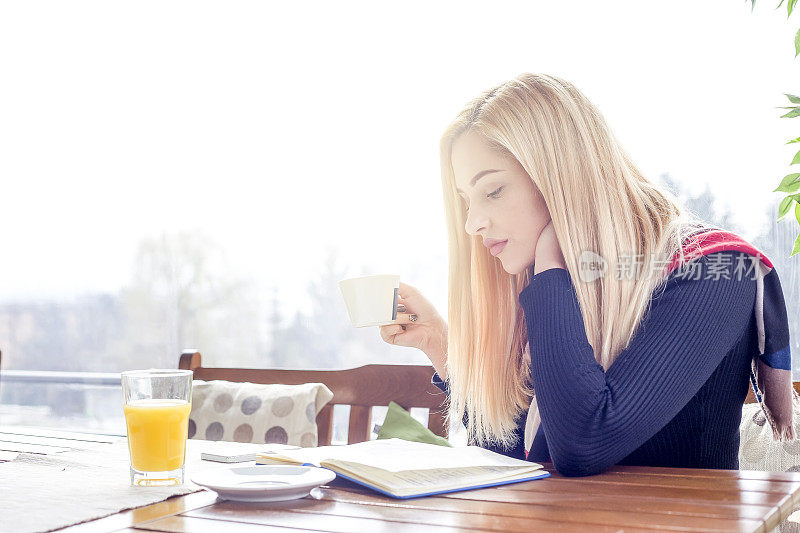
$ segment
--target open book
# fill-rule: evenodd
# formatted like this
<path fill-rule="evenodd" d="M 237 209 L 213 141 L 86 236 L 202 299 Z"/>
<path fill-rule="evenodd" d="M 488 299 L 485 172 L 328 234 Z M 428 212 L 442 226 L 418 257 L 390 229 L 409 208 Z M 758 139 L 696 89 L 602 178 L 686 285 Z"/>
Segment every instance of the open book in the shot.
<path fill-rule="evenodd" d="M 410 498 L 477 488 L 482 488 L 548 477 L 549 473 L 543 470 L 540 464 L 511 458 L 476 446 L 460 447 L 447 447 L 392 438 L 348 445 L 319 447 L 258 454 L 256 460 L 260 464 L 306 464 L 330 469 L 345 478 L 389 496 L 397 498 Z"/>

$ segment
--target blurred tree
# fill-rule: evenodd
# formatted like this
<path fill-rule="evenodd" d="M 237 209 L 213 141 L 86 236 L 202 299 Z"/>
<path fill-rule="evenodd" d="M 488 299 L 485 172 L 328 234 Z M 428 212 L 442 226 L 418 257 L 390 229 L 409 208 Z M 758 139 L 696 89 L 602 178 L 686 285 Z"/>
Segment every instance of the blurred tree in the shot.
<path fill-rule="evenodd" d="M 349 335 L 352 328 L 349 323 L 339 287 L 338 281 L 345 278 L 347 270 L 339 265 L 338 252 L 334 247 L 328 246 L 319 276 L 309 282 L 307 290 L 311 305 L 309 313 L 297 309 L 289 326 L 276 330 L 269 354 L 269 361 L 276 366 L 299 368 L 340 368 L 347 365 L 347 358 L 343 351 L 344 341 Z M 276 303 L 273 299 L 272 321 L 277 321 L 282 317 Z"/>
<path fill-rule="evenodd" d="M 8 304 L 0 308 L 0 331 L 8 332 L 3 336 L 3 367 L 9 369 L 78 371 L 93 371 L 98 372 L 110 370 L 109 358 L 112 341 L 122 333 L 124 316 L 116 298 L 108 294 L 86 294 L 70 300 L 33 301 Z"/>
<path fill-rule="evenodd" d="M 148 366 L 175 367 L 181 349 L 196 348 L 205 354 L 204 362 L 229 366 L 250 366 L 257 363 L 261 344 L 259 306 L 253 284 L 233 276 L 225 264 L 223 250 L 205 234 L 196 231 L 179 233 L 142 241 L 137 254 L 132 282 L 120 292 L 127 318 L 126 333 L 119 343 L 116 360 L 120 368 L 137 368 Z"/>
<path fill-rule="evenodd" d="M 271 319 L 274 330 L 273 339 L 268 358 L 272 365 L 279 367 L 304 368 L 345 368 L 371 363 L 397 363 L 412 362 L 418 364 L 427 362 L 425 355 L 414 349 L 389 345 L 382 340 L 377 327 L 355 328 L 351 324 L 338 282 L 347 277 L 351 270 L 345 265 L 340 265 L 339 251 L 330 245 L 325 252 L 325 256 L 319 276 L 309 282 L 308 293 L 311 304 L 310 312 L 296 311 L 292 320 L 286 327 L 274 327 L 283 316 L 278 310 L 277 300 L 273 298 Z M 363 268 L 360 275 L 367 275 Z"/>
<path fill-rule="evenodd" d="M 664 186 L 682 202 L 685 207 L 697 217 L 704 221 L 715 225 L 735 233 L 740 233 L 743 229 L 733 221 L 732 213 L 728 210 L 721 214 L 717 210 L 715 206 L 715 197 L 707 183 L 705 190 L 700 195 L 694 196 L 689 195 L 682 185 L 671 177 L 669 173 L 664 173 L 659 176 L 660 184 Z"/>

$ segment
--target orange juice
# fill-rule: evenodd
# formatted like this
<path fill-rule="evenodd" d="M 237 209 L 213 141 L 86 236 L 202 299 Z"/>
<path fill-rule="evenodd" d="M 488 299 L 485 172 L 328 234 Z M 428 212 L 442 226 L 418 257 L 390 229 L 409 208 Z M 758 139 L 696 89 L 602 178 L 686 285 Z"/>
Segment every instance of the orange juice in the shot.
<path fill-rule="evenodd" d="M 188 420 L 192 404 L 184 400 L 154 399 L 133 400 L 124 406 L 128 435 L 128 442 L 133 469 L 146 472 L 160 472 L 176 470 L 184 465 L 185 448 L 188 431 Z"/>

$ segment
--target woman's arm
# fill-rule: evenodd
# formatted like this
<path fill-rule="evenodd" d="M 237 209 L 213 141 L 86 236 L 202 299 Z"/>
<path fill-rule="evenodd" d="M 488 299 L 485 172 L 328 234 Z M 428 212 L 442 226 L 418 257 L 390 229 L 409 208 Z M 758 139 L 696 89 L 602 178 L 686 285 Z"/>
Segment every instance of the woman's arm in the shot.
<path fill-rule="evenodd" d="M 747 326 L 752 315 L 756 288 L 755 281 L 747 277 L 727 279 L 684 280 L 672 278 L 664 292 L 657 297 L 630 344 L 606 371 L 596 362 L 585 332 L 581 311 L 568 270 L 553 268 L 536 275 L 519 296 L 525 313 L 532 356 L 532 378 L 542 419 L 542 425 L 554 465 L 564 475 L 588 475 L 602 472 L 641 446 L 677 415 L 708 379 Z M 706 261 L 714 255 L 731 253 L 719 252 L 700 259 Z"/>
<path fill-rule="evenodd" d="M 423 350 L 431 362 L 435 370 L 435 377 L 441 377 L 446 380 L 447 378 L 447 366 L 448 328 L 447 323 L 443 321 L 443 333 L 430 341 Z"/>

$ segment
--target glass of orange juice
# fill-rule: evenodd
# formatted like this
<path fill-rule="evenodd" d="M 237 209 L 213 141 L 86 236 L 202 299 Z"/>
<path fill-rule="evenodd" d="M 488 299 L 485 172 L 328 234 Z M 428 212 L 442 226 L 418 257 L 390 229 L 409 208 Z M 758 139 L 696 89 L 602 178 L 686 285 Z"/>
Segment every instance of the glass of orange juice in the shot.
<path fill-rule="evenodd" d="M 138 486 L 158 486 L 182 484 L 184 480 L 185 449 L 188 432 L 188 422 L 191 406 L 192 370 L 170 370 L 151 369 L 121 372 L 121 378 L 131 466 L 131 484 Z"/>

